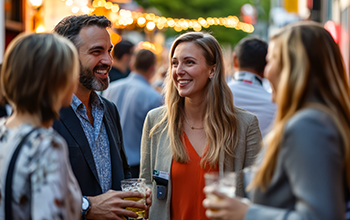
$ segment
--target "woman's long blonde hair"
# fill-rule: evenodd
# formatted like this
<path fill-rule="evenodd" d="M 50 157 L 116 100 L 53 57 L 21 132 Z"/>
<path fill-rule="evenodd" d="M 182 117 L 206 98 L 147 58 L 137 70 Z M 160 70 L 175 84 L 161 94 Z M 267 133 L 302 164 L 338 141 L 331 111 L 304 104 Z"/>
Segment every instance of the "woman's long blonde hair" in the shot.
<path fill-rule="evenodd" d="M 183 127 L 184 111 L 184 98 L 179 95 L 172 78 L 172 68 L 171 61 L 175 50 L 178 45 L 184 42 L 192 42 L 198 46 L 202 50 L 208 66 L 215 66 L 215 71 L 213 77 L 209 80 L 208 78 L 206 101 L 206 109 L 204 121 L 204 127 L 208 142 L 209 147 L 207 152 L 201 161 L 201 166 L 205 167 L 207 162 L 211 168 L 215 168 L 218 162 L 221 149 L 225 150 L 229 155 L 234 156 L 233 152 L 237 144 L 238 140 L 236 117 L 234 110 L 233 97 L 231 92 L 225 80 L 225 75 L 222 51 L 220 46 L 216 39 L 210 34 L 199 32 L 189 32 L 178 37 L 173 44 L 170 53 L 170 67 L 167 74 L 166 85 L 164 91 L 166 108 L 162 115 L 161 121 L 151 129 L 150 138 L 158 127 L 165 121 L 168 129 L 168 133 L 173 154 L 173 158 L 180 163 L 184 163 L 188 161 L 188 156 L 181 140 Z"/>
<path fill-rule="evenodd" d="M 278 48 L 280 60 L 280 82 L 277 89 L 276 103 L 278 107 L 275 122 L 272 129 L 267 138 L 267 148 L 264 160 L 250 187 L 258 187 L 264 190 L 271 181 L 276 166 L 278 154 L 280 149 L 285 127 L 289 119 L 299 110 L 313 104 L 308 102 L 307 98 L 311 96 L 317 96 L 324 104 L 312 105 L 317 108 L 326 112 L 331 116 L 341 135 L 344 148 L 344 167 L 346 174 L 347 185 L 350 187 L 350 142 L 348 136 L 350 132 L 350 93 L 348 80 L 339 48 L 329 33 L 321 26 L 314 22 L 299 22 L 284 28 L 270 39 L 275 43 L 275 48 Z"/>

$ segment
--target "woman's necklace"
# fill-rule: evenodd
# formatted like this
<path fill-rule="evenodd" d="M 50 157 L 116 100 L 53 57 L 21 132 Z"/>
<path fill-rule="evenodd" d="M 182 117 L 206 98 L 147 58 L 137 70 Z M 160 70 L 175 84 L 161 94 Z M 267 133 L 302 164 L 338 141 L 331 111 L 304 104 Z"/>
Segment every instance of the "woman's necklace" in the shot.
<path fill-rule="evenodd" d="M 193 130 L 195 129 L 200 130 L 204 129 L 204 127 L 200 127 L 198 128 L 191 125 L 190 124 L 187 119 L 185 115 L 184 116 L 185 120 L 189 127 Z"/>

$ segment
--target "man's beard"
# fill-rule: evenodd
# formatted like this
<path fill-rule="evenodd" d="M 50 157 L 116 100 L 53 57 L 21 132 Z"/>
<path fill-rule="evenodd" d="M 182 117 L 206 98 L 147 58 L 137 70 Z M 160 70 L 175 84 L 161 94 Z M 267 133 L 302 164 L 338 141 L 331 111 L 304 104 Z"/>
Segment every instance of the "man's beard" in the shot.
<path fill-rule="evenodd" d="M 92 70 L 88 68 L 83 66 L 81 62 L 80 63 L 80 76 L 79 80 L 81 84 L 87 88 L 88 90 L 95 91 L 102 91 L 108 88 L 109 84 L 109 77 L 105 78 L 106 79 L 97 78 Z M 108 67 L 108 73 L 111 67 L 106 65 L 99 65 L 94 68 L 95 69 L 100 69 L 98 68 L 105 69 Z"/>

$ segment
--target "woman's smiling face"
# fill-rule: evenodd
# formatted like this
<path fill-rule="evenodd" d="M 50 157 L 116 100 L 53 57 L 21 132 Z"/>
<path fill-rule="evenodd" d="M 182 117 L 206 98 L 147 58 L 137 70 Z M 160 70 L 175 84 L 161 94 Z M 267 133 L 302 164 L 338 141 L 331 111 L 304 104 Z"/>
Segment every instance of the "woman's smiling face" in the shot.
<path fill-rule="evenodd" d="M 204 98 L 206 94 L 207 85 L 210 77 L 214 70 L 214 66 L 208 66 L 205 58 L 203 55 L 203 50 L 199 46 L 192 42 L 182 42 L 175 48 L 174 53 L 172 57 L 172 64 L 171 68 L 173 81 L 178 92 L 181 97 L 196 98 Z"/>

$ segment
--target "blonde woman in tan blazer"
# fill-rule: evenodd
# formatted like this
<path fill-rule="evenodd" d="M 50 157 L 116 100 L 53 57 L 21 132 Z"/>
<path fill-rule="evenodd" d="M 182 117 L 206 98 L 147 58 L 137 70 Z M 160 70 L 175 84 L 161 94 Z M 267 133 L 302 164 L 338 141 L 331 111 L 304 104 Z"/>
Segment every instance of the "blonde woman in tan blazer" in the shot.
<path fill-rule="evenodd" d="M 140 177 L 145 178 L 148 185 L 152 188 L 153 196 L 153 204 L 150 210 L 150 220 L 167 220 L 206 219 L 202 205 L 204 181 L 203 173 L 214 170 L 222 172 L 227 171 L 236 171 L 238 174 L 237 195 L 244 196 L 242 169 L 253 164 L 256 157 L 260 150 L 262 139 L 256 116 L 244 110 L 234 107 L 232 94 L 225 81 L 222 51 L 216 39 L 209 34 L 198 32 L 189 32 L 178 37 L 173 44 L 170 54 L 171 63 L 167 78 L 167 83 L 165 89 L 165 106 L 150 111 L 146 118 L 143 131 L 141 146 L 141 162 Z M 153 170 L 162 171 L 169 179 L 167 184 L 160 183 L 153 180 Z"/>

